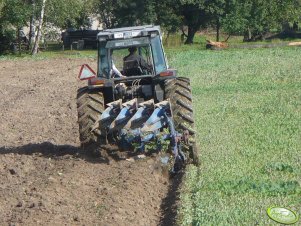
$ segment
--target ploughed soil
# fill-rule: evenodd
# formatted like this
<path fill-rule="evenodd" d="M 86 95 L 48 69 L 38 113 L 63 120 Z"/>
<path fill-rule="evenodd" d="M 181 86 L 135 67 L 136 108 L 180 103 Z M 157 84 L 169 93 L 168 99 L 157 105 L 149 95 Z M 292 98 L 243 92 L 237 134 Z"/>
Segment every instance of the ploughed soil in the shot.
<path fill-rule="evenodd" d="M 76 90 L 86 82 L 78 82 L 77 77 L 81 64 L 87 63 L 96 69 L 96 61 L 92 59 L 63 59 L 0 61 L 0 208 L 0 225 L 148 225 L 174 225 L 176 213 L 176 191 L 181 179 L 179 175 L 171 179 L 160 165 L 159 157 L 149 157 L 137 160 L 118 158 L 118 151 L 113 151 L 105 157 L 93 156 L 80 149 L 77 120 L 76 99 Z"/>

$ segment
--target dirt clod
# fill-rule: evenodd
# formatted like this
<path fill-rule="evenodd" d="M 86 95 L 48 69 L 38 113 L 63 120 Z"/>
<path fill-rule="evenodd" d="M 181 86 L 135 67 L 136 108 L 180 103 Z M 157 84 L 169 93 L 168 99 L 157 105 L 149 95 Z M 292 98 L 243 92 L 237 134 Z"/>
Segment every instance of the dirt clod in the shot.
<path fill-rule="evenodd" d="M 17 172 L 13 169 L 9 169 L 9 171 L 11 175 L 15 175 L 16 173 Z"/>
<path fill-rule="evenodd" d="M 22 207 L 23 205 L 23 204 L 20 200 L 16 205 L 16 207 Z"/>
<path fill-rule="evenodd" d="M 75 221 L 79 221 L 79 218 L 76 216 L 74 216 L 73 219 Z"/>
<path fill-rule="evenodd" d="M 35 203 L 29 203 L 28 206 L 28 208 L 34 208 L 35 207 Z"/>

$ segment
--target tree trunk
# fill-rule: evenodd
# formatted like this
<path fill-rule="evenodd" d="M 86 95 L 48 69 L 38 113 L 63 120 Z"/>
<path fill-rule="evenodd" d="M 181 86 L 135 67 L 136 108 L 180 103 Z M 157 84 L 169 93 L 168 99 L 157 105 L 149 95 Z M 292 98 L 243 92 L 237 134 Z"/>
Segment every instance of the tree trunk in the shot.
<path fill-rule="evenodd" d="M 196 32 L 198 30 L 191 26 L 188 26 L 188 33 L 187 38 L 185 42 L 185 44 L 193 44 L 193 40 Z"/>
<path fill-rule="evenodd" d="M 231 36 L 231 34 L 227 35 L 229 36 L 223 41 L 226 42 L 227 42 Z"/>
<path fill-rule="evenodd" d="M 19 55 L 21 55 L 21 50 L 22 52 L 21 45 L 21 37 L 19 36 L 21 36 L 20 32 L 21 28 L 18 27 L 18 33 L 17 31 L 18 35 L 18 40 L 17 38 L 18 42 L 18 45 L 17 43 L 19 51 Z"/>
<path fill-rule="evenodd" d="M 220 22 L 219 18 L 217 18 L 216 23 L 216 41 L 219 42 L 220 38 Z"/>
<path fill-rule="evenodd" d="M 246 32 L 245 32 L 243 41 L 245 42 L 249 42 L 252 41 L 252 33 L 250 28 L 248 27 Z"/>
<path fill-rule="evenodd" d="M 168 41 L 170 36 L 170 32 L 167 31 L 167 33 L 164 43 L 164 47 L 166 44 L 166 47 L 169 47 L 168 43 L 169 45 L 169 42 Z"/>
<path fill-rule="evenodd" d="M 35 1 L 36 0 L 32 0 L 31 3 L 33 8 L 32 15 L 30 17 L 30 24 L 29 39 L 29 47 L 31 47 L 33 42 L 34 42 L 35 32 L 35 26 L 34 21 L 35 23 L 34 17 Z"/>
<path fill-rule="evenodd" d="M 35 31 L 34 21 L 34 17 L 33 14 L 30 18 L 30 24 L 29 39 L 29 46 L 32 46 L 32 43 L 34 43 Z"/>
<path fill-rule="evenodd" d="M 42 5 L 39 21 L 39 25 L 38 27 L 37 34 L 34 45 L 32 52 L 32 55 L 34 55 L 38 52 L 39 42 L 41 37 L 41 33 L 43 21 L 44 13 L 45 8 L 46 0 L 43 0 Z"/>
<path fill-rule="evenodd" d="M 299 26 L 298 22 L 295 21 L 293 24 L 293 31 L 297 32 L 299 28 Z"/>
<path fill-rule="evenodd" d="M 181 36 L 181 44 L 183 44 L 185 40 L 185 37 L 187 37 L 187 33 L 186 35 L 183 25 L 181 28 L 182 33 Z"/>
<path fill-rule="evenodd" d="M 252 33 L 250 28 L 248 28 L 248 39 L 251 40 L 252 40 Z"/>

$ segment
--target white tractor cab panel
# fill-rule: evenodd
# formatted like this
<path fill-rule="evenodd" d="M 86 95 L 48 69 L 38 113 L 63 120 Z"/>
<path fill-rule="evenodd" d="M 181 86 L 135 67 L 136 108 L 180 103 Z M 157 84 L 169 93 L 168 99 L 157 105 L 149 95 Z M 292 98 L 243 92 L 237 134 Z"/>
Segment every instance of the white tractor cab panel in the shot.
<path fill-rule="evenodd" d="M 108 79 L 115 79 L 112 70 L 113 66 L 119 70 L 124 75 L 124 57 L 129 56 L 129 48 L 133 47 L 137 47 L 137 52 L 149 66 L 149 70 L 143 70 L 139 75 L 146 76 L 153 76 L 158 75 L 162 72 L 166 71 L 168 67 L 164 51 L 163 52 L 162 40 L 159 26 L 147 25 L 149 26 L 143 26 L 114 29 L 109 29 L 101 31 L 98 35 L 98 71 L 97 76 Z"/>

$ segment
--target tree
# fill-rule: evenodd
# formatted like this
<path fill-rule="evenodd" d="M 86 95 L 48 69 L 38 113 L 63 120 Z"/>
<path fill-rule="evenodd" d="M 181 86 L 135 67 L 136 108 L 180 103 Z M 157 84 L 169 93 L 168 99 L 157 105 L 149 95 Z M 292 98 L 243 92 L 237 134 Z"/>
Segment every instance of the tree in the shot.
<path fill-rule="evenodd" d="M 38 50 L 38 47 L 43 27 L 50 25 L 55 26 L 62 29 L 71 28 L 69 27 L 78 28 L 85 28 L 90 22 L 89 17 L 92 13 L 93 6 L 94 0 L 63 0 L 65 1 L 57 0 L 31 0 L 35 2 L 35 17 L 39 18 L 39 22 L 37 30 L 38 33 L 36 37 L 35 44 L 32 50 L 32 54 L 36 54 Z"/>
<path fill-rule="evenodd" d="M 226 12 L 222 18 L 221 22 L 223 30 L 229 34 L 229 35 L 234 34 L 240 34 L 238 35 L 244 34 L 245 30 L 246 26 L 247 28 L 248 18 L 244 15 L 247 15 L 248 11 L 247 10 L 244 6 L 244 2 L 242 1 L 237 0 L 233 0 L 228 4 Z"/>
<path fill-rule="evenodd" d="M 188 33 L 186 41 L 186 45 L 187 44 L 193 43 L 193 39 L 196 32 L 198 30 L 202 27 L 204 28 L 209 26 L 216 28 L 216 41 L 219 41 L 220 37 L 220 31 L 222 28 L 225 21 L 225 17 L 232 11 L 232 9 L 236 2 L 236 0 L 213 0 L 209 1 L 203 0 L 181 0 L 183 7 L 183 14 L 185 18 L 184 22 L 188 27 Z"/>
<path fill-rule="evenodd" d="M 162 29 L 167 32 L 167 36 L 172 32 L 176 32 L 179 28 L 182 22 L 182 17 L 179 10 L 179 4 L 175 4 L 174 0 L 152 0 L 148 1 L 138 0 L 100 0 L 97 4 L 97 12 L 101 21 L 103 22 L 103 28 L 114 28 L 118 27 L 131 26 L 151 24 L 160 24 Z"/>
<path fill-rule="evenodd" d="M 60 28 L 65 29 L 72 27 L 75 28 L 86 27 L 89 23 L 88 17 L 94 13 L 93 6 L 94 8 L 94 0 L 63 0 L 65 1 L 59 0 L 47 0 L 47 4 L 45 10 L 45 21 L 54 25 Z"/>
<path fill-rule="evenodd" d="M 206 12 L 205 7 L 206 0 L 180 0 L 181 8 L 181 13 L 183 16 L 183 24 L 187 26 L 188 28 L 188 34 L 183 33 L 186 37 L 187 38 L 185 42 L 185 44 L 192 44 L 195 34 L 201 27 L 205 28 L 208 24 L 210 20 L 210 15 Z"/>
<path fill-rule="evenodd" d="M 20 31 L 22 27 L 27 25 L 27 21 L 29 17 L 31 9 L 30 5 L 28 5 L 28 2 L 23 0 L 2 0 L 1 3 L 0 25 L 0 31 L 3 33 L 9 32 L 13 29 L 15 30 L 18 44 L 19 53 L 21 54 L 21 48 L 22 40 Z"/>
<path fill-rule="evenodd" d="M 162 1 L 160 0 L 156 0 L 155 7 L 156 17 L 156 21 L 155 23 L 159 24 L 169 33 L 178 31 L 182 24 L 183 19 L 183 15 L 181 15 L 180 8 L 180 4 L 178 4 L 173 0 L 168 0 Z"/>
<path fill-rule="evenodd" d="M 231 12 L 235 9 L 237 2 L 236 0 L 213 0 L 209 1 L 204 2 L 204 9 L 206 13 L 210 19 L 210 24 L 213 24 L 216 29 L 216 41 L 220 41 L 220 30 L 222 29 L 229 18 L 229 17 L 226 16 L 232 13 Z M 236 24 L 236 21 L 231 20 L 231 25 Z"/>
<path fill-rule="evenodd" d="M 146 24 L 151 24 L 155 22 L 157 15 L 155 10 L 156 8 L 156 0 L 142 1 L 144 0 L 115 0 L 111 1 L 105 0 L 101 0 L 98 4 L 98 12 L 103 23 L 104 23 L 104 27 L 108 28 L 130 26 L 134 26 Z"/>
<path fill-rule="evenodd" d="M 29 41 L 30 47 L 34 41 L 35 35 L 35 7 L 36 9 L 35 4 L 35 0 L 31 0 L 30 5 L 31 3 L 32 11 L 32 12 L 30 16 L 30 26 L 29 37 Z"/>
<path fill-rule="evenodd" d="M 205 0 L 152 0 L 147 1 L 139 0 L 100 0 L 98 3 L 98 13 L 100 14 L 100 18 L 103 22 L 105 28 L 132 26 L 148 24 L 161 24 L 162 28 L 168 32 L 175 32 L 184 24 L 188 26 L 188 33 L 186 43 L 192 43 L 195 32 L 202 26 L 205 26 L 206 22 L 206 16 L 202 7 L 201 6 Z"/>
<path fill-rule="evenodd" d="M 96 11 L 99 15 L 99 19 L 102 21 L 104 28 L 112 28 L 116 26 L 116 18 L 114 14 L 114 9 L 116 4 L 116 0 L 101 0 L 95 4 L 96 6 Z"/>
<path fill-rule="evenodd" d="M 34 55 L 38 52 L 39 44 L 41 36 L 42 27 L 44 15 L 46 3 L 46 0 L 42 0 L 41 10 L 40 14 L 39 23 L 37 31 L 37 36 L 35 40 L 34 46 L 32 50 L 32 55 Z"/>
<path fill-rule="evenodd" d="M 224 28 L 226 32 L 233 33 L 244 34 L 245 38 L 243 39 L 246 41 L 255 41 L 259 39 L 263 39 L 266 33 L 273 31 L 280 31 L 282 24 L 286 21 L 295 21 L 299 19 L 300 11 L 300 0 L 289 0 L 285 1 L 273 0 L 234 0 L 230 11 L 223 17 L 222 22 Z"/>

